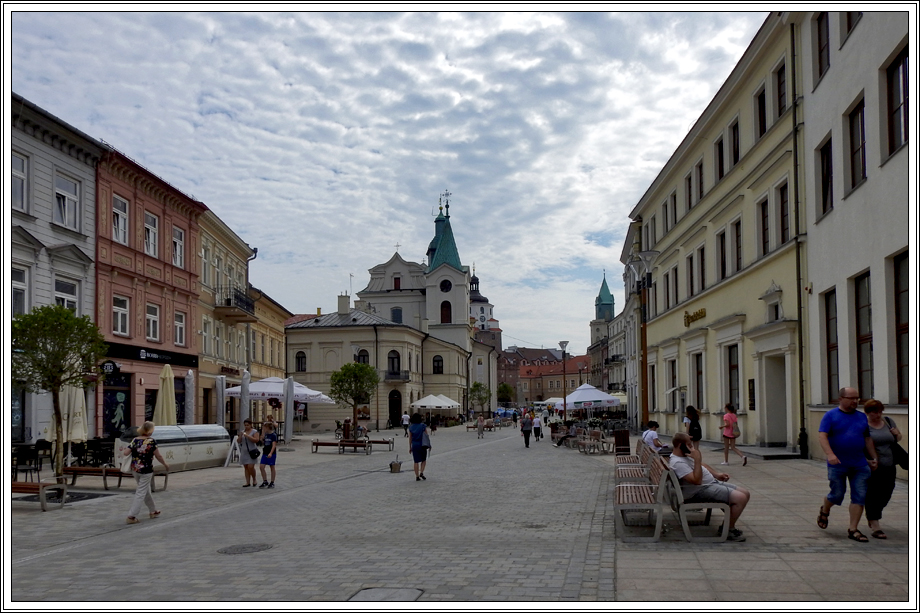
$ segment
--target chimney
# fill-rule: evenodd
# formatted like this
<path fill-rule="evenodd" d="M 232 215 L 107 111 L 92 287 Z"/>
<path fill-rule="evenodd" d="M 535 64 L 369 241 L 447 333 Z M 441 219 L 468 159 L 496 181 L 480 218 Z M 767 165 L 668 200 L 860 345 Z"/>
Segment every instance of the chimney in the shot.
<path fill-rule="evenodd" d="M 316 311 L 316 315 L 319 316 L 322 314 L 321 311 L 321 307 L 317 307 Z"/>
<path fill-rule="evenodd" d="M 350 312 L 350 297 L 348 294 L 338 295 L 338 315 L 348 315 Z"/>

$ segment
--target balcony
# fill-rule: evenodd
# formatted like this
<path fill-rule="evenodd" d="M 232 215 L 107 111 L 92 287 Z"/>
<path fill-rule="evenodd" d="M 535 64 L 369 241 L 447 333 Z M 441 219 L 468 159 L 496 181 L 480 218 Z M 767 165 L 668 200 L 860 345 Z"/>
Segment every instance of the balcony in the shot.
<path fill-rule="evenodd" d="M 608 383 L 607 390 L 613 392 L 625 392 L 625 383 Z"/>
<path fill-rule="evenodd" d="M 402 371 L 387 371 L 384 376 L 385 381 L 402 381 L 406 382 L 410 380 L 410 375 L 408 370 L 404 370 Z"/>
<path fill-rule="evenodd" d="M 215 305 L 214 310 L 215 316 L 226 321 L 231 324 L 256 322 L 257 319 L 254 314 L 254 302 L 247 292 L 237 286 L 223 286 L 215 289 Z"/>
<path fill-rule="evenodd" d="M 625 356 L 621 354 L 615 354 L 611 356 L 610 355 L 609 362 L 612 364 L 625 362 Z"/>

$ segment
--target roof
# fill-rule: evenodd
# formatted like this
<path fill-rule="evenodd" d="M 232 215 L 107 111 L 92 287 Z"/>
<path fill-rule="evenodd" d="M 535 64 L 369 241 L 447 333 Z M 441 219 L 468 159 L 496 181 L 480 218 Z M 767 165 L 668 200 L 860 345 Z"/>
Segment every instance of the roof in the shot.
<path fill-rule="evenodd" d="M 601 288 L 598 295 L 596 299 L 596 305 L 605 304 L 613 304 L 614 300 L 606 282 L 606 276 L 604 275 Z"/>
<path fill-rule="evenodd" d="M 347 314 L 341 315 L 337 312 L 320 315 L 285 325 L 285 329 L 305 329 L 339 327 L 372 326 L 382 326 L 412 328 L 404 324 L 398 324 L 374 314 L 353 309 Z"/>
<path fill-rule="evenodd" d="M 315 318 L 319 316 L 315 314 L 297 314 L 287 319 L 284 323 L 285 327 L 295 323 L 298 323 L 302 321 Z"/>
<path fill-rule="evenodd" d="M 446 264 L 462 272 L 464 271 L 459 255 L 449 220 L 449 216 L 440 215 L 435 219 L 436 227 L 436 235 L 432 240 L 429 247 L 430 258 L 427 272 L 431 272 L 442 265 Z"/>

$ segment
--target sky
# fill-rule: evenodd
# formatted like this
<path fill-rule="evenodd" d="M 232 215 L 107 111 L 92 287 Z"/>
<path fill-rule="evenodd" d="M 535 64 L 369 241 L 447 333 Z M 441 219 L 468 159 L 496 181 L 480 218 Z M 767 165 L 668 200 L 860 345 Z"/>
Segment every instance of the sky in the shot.
<path fill-rule="evenodd" d="M 180 190 L 203 202 L 259 254 L 250 266 L 250 282 L 295 314 L 334 311 L 338 294 L 363 290 L 369 280 L 368 270 L 398 252 L 409 261 L 422 262 L 433 233 L 441 193 L 449 192 L 451 222 L 461 260 L 475 270 L 508 345 L 555 348 L 568 339 L 570 354 L 585 352 L 596 298 L 605 274 L 619 313 L 624 301 L 621 255 L 630 212 L 737 63 L 767 14 L 763 12 L 731 13 L 628 12 L 624 13 L 457 13 L 239 12 L 183 12 L 181 4 L 132 12 L 30 12 L 6 4 L 6 87 L 96 139 L 104 140 Z"/>

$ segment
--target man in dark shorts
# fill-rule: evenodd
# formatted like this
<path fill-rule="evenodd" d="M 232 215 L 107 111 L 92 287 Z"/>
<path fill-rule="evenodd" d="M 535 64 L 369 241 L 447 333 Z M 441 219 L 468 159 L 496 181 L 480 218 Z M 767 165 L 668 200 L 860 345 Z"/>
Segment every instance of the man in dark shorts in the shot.
<path fill-rule="evenodd" d="M 263 443 L 264 447 L 260 463 L 260 472 L 264 482 L 258 487 L 263 488 L 275 488 L 277 447 L 278 436 L 274 433 L 275 428 L 274 424 L 266 421 L 263 425 Z M 271 478 L 271 483 L 266 478 L 266 466 L 270 466 Z"/>
<path fill-rule="evenodd" d="M 746 540 L 741 531 L 735 527 L 736 522 L 745 508 L 750 498 L 750 492 L 745 488 L 728 483 L 729 475 L 715 470 L 703 463 L 700 451 L 687 433 L 679 432 L 672 437 L 673 450 L 668 464 L 678 477 L 684 499 L 689 502 L 721 502 L 729 505 L 729 532 L 727 540 L 740 542 Z"/>

